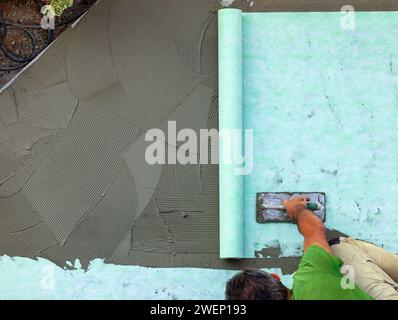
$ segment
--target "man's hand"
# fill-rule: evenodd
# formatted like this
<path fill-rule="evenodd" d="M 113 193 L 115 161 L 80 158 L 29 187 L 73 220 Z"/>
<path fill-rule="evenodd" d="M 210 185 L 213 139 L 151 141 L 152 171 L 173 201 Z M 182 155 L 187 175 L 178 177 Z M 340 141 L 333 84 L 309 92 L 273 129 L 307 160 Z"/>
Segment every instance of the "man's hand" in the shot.
<path fill-rule="evenodd" d="M 320 218 L 307 208 L 307 202 L 310 200 L 304 196 L 297 197 L 293 197 L 290 199 L 282 201 L 289 216 L 295 220 L 298 226 L 300 232 L 304 238 L 304 252 L 312 245 L 317 245 L 321 247 L 327 251 L 327 252 L 332 253 L 330 247 L 326 238 L 326 230 Z"/>
<path fill-rule="evenodd" d="M 303 196 L 298 196 L 300 197 L 293 197 L 289 199 L 284 200 L 283 203 L 287 212 L 288 216 L 296 220 L 299 213 L 307 209 L 307 203 L 309 199 Z"/>

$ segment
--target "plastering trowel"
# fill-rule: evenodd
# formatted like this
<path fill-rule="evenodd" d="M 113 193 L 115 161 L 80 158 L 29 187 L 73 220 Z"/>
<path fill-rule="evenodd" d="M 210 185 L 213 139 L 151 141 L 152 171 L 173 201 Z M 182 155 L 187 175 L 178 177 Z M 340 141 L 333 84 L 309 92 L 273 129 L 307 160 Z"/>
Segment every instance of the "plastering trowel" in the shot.
<path fill-rule="evenodd" d="M 321 192 L 302 192 L 298 193 L 284 192 L 261 192 L 257 193 L 256 206 L 256 220 L 258 223 L 279 222 L 293 222 L 293 220 L 288 216 L 282 201 L 293 196 L 300 196 L 305 195 L 309 200 L 307 204 L 307 208 L 312 211 L 324 222 L 326 218 L 326 210 L 325 212 L 326 198 L 325 193 Z"/>

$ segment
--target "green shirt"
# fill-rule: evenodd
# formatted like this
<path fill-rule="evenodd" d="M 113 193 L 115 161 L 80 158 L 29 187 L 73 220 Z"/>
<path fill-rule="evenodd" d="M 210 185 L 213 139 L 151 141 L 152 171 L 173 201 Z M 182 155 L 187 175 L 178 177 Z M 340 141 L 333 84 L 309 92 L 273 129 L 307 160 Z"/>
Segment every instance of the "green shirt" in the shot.
<path fill-rule="evenodd" d="M 354 289 L 343 289 L 341 283 L 343 276 L 339 271 L 343 263 L 341 259 L 332 255 L 322 248 L 316 245 L 312 245 L 307 250 L 303 256 L 296 272 L 293 278 L 292 299 L 295 300 L 373 300 L 372 297 L 360 290 L 356 285 Z"/>

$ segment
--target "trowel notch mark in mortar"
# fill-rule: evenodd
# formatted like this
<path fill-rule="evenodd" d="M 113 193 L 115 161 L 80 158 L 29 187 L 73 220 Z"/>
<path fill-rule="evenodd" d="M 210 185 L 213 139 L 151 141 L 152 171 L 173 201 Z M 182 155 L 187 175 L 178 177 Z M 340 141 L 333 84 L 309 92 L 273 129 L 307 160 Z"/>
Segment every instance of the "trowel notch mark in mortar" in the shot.
<path fill-rule="evenodd" d="M 90 116 L 96 118 L 103 116 L 105 111 L 114 112 L 142 130 L 154 127 L 174 116 L 182 121 L 190 120 L 196 128 L 207 128 L 209 107 L 215 100 L 217 71 L 216 46 L 209 40 L 204 49 L 201 38 L 206 36 L 207 26 L 214 23 L 214 10 L 217 2 L 176 0 L 172 2 L 157 1 L 155 6 L 151 7 L 150 2 L 134 1 L 106 1 L 102 0 L 86 15 L 75 28 L 78 32 L 69 33 L 59 39 L 63 50 L 53 46 L 43 57 L 53 52 L 66 65 L 68 84 L 81 102 L 58 146 L 52 148 L 52 153 L 26 184 L 25 189 L 29 199 L 61 244 L 69 239 L 78 246 L 81 240 L 76 227 L 84 229 L 90 221 L 89 212 L 96 215 L 90 208 L 101 203 L 110 192 L 120 167 L 115 170 L 113 166 L 121 163 L 110 157 L 105 161 L 92 162 L 93 158 L 102 158 L 100 144 L 93 135 L 98 135 L 114 121 L 98 121 L 100 128 L 82 129 Z M 221 268 L 238 268 L 242 266 L 220 261 L 211 248 L 217 249 L 218 212 L 217 173 L 208 165 L 204 166 L 198 165 L 187 168 L 165 165 L 158 182 L 158 170 L 150 182 L 151 193 L 156 183 L 155 192 L 132 228 L 131 248 L 121 260 L 134 264 L 161 266 L 173 265 Z M 137 190 L 146 186 L 144 179 L 136 176 L 135 171 L 141 167 L 130 153 L 135 150 L 132 144 L 138 134 L 119 133 L 112 137 L 126 142 L 114 141 L 116 145 L 124 144 L 116 154 L 122 156 L 134 178 Z M 167 47 L 167 60 L 163 50 L 153 50 L 153 46 L 148 47 L 152 53 L 149 57 L 142 43 L 149 38 L 143 36 L 150 28 L 153 39 L 159 39 L 158 43 L 163 44 L 170 39 L 181 39 L 196 49 L 184 52 L 187 61 L 196 61 L 190 68 L 182 65 L 173 40 Z M 97 96 L 123 93 L 123 106 L 115 110 L 100 105 Z M 65 259 L 65 253 L 54 249 L 42 250 L 53 243 L 54 237 L 35 251 L 58 263 Z M 198 245 L 186 242 L 188 232 L 202 232 L 205 240 L 207 229 L 212 231 L 206 242 L 206 250 L 202 250 Z M 18 102 L 28 101 L 35 90 L 45 98 L 47 94 L 31 81 L 25 81 L 27 89 L 25 96 L 18 88 Z M 99 57 L 106 68 L 98 68 L 93 65 L 97 62 L 87 57 L 87 42 L 92 49 L 105 48 Z M 201 66 L 212 80 L 207 82 L 203 74 L 191 74 L 197 68 L 197 55 L 202 54 L 197 48 L 206 51 L 206 59 L 200 59 Z M 64 205 L 71 204 L 75 207 L 62 214 L 75 213 L 66 222 L 53 214 Z M 66 250 L 68 258 L 80 254 L 88 259 L 99 253 L 93 247 L 78 253 Z M 50 72 L 36 68 L 30 76 L 34 79 L 43 79 Z M 90 164 L 98 171 L 111 173 L 99 181 L 95 172 L 90 170 Z M 87 185 L 79 179 L 85 176 L 73 174 L 82 171 L 77 166 L 85 168 Z M 189 108 L 199 111 L 196 119 L 189 119 Z M 195 218 L 194 231 L 189 228 L 189 218 Z M 123 61 L 134 64 L 140 68 L 127 68 Z M 165 251 L 163 256 L 155 253 L 156 246 Z M 83 74 L 86 69 L 95 68 L 98 72 Z M 172 86 L 171 90 L 163 91 L 165 82 Z M 78 134 L 85 139 L 79 142 L 72 137 Z M 98 23 L 109 16 L 109 25 Z M 172 215 L 166 212 L 172 207 L 178 212 Z M 164 222 L 168 222 L 173 234 L 169 234 Z M 181 218 L 188 226 L 177 227 Z M 149 73 L 143 68 L 147 65 L 154 69 Z M 124 50 L 126 44 L 138 50 Z M 135 53 L 139 59 L 131 59 L 131 52 Z M 107 104 L 112 105 L 116 98 L 110 98 Z M 151 224 L 154 217 L 158 219 L 155 227 Z M 60 73 L 58 77 L 52 73 L 51 78 L 64 78 Z M 98 81 L 88 81 L 94 74 Z M 188 214 L 184 218 L 180 213 L 181 209 Z M 178 206 L 171 204 L 172 200 L 177 200 Z M 47 234 L 40 230 L 43 238 L 47 238 Z M 141 9 L 139 14 L 130 7 Z M 165 100 L 168 105 L 167 110 L 163 109 Z M 210 122 L 216 124 L 214 114 Z M 107 142 L 111 137 L 100 137 Z M 181 251 L 172 256 L 170 251 Z M 130 37 L 135 31 L 138 38 Z M 77 190 L 78 194 L 72 194 L 71 189 Z M 138 211 L 146 204 L 143 200 Z M 61 65 L 58 72 L 65 73 Z M 150 78 L 158 73 L 158 79 Z M 189 99 L 196 95 L 195 102 Z M 175 243 L 170 245 L 169 238 Z M 95 26 L 104 25 L 102 29 Z M 190 252 L 200 250 L 197 254 Z"/>

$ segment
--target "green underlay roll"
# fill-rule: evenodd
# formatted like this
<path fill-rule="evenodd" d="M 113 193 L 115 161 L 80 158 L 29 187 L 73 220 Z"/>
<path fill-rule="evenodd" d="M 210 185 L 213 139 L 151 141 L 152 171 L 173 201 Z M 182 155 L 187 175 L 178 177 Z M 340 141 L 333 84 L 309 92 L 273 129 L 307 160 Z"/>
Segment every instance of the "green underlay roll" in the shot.
<path fill-rule="evenodd" d="M 242 130 L 243 119 L 242 114 L 242 16 L 241 10 L 235 9 L 223 9 L 218 11 L 219 85 L 219 119 L 220 141 L 220 163 L 219 167 L 220 179 L 219 195 L 220 199 L 220 258 L 243 258 L 243 176 L 235 173 L 236 165 L 227 161 L 232 159 L 231 143 L 237 143 L 237 141 L 226 139 L 224 135 L 232 134 L 231 130 L 237 129 Z"/>

